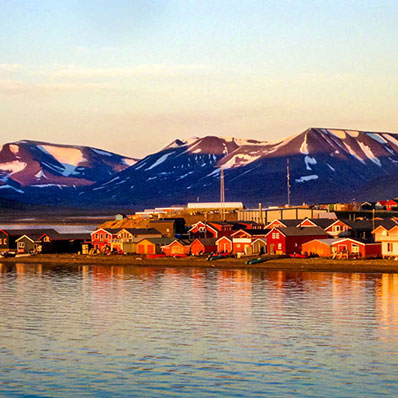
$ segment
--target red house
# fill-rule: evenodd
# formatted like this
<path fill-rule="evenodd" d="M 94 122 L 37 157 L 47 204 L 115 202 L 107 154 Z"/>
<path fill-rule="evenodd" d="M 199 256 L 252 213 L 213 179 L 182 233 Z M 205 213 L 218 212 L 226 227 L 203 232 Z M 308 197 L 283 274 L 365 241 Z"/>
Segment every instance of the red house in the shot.
<path fill-rule="evenodd" d="M 266 234 L 267 242 L 267 248 L 268 254 L 286 254 L 301 253 L 303 243 L 316 239 L 324 239 L 329 238 L 329 235 L 319 227 L 307 227 L 303 228 L 289 227 L 283 228 L 274 228 Z"/>
<path fill-rule="evenodd" d="M 382 253 L 381 242 L 373 243 L 367 243 L 357 240 L 349 238 L 345 238 L 337 241 L 333 245 L 333 251 L 335 255 L 342 254 L 340 255 L 357 256 L 363 258 L 370 258 L 381 257 Z"/>
<path fill-rule="evenodd" d="M 258 229 L 246 230 L 240 229 L 231 235 L 233 246 L 233 253 L 242 253 L 249 254 L 251 251 L 251 245 L 254 240 L 260 237 L 266 237 L 268 230 L 256 230 Z"/>
<path fill-rule="evenodd" d="M 162 248 L 163 253 L 167 255 L 168 256 L 186 256 L 190 254 L 191 245 L 191 241 L 188 241 L 180 239 L 176 239 L 168 245 L 164 245 Z"/>
<path fill-rule="evenodd" d="M 112 240 L 117 234 L 120 230 L 121 229 L 107 229 L 101 228 L 96 230 L 91 233 L 91 243 L 94 249 L 98 249 L 103 252 L 106 248 L 110 248 L 111 246 Z"/>
<path fill-rule="evenodd" d="M 225 222 L 206 222 L 200 221 L 193 225 L 189 232 L 191 239 L 200 238 L 219 238 L 223 236 L 230 236 L 233 231 L 233 224 Z"/>
<path fill-rule="evenodd" d="M 217 250 L 218 253 L 231 253 L 233 249 L 233 246 L 232 239 L 229 238 L 224 236 L 224 237 L 219 238 L 216 242 Z"/>
<path fill-rule="evenodd" d="M 214 238 L 206 238 L 208 239 L 200 238 L 196 238 L 192 243 L 190 248 L 191 250 L 191 254 L 197 256 L 207 253 L 215 253 L 217 250 L 216 239 Z"/>

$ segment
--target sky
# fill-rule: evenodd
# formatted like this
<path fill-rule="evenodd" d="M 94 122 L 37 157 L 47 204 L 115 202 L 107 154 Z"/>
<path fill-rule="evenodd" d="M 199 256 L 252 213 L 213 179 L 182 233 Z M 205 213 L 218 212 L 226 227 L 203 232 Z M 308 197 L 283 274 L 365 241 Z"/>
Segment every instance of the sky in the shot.
<path fill-rule="evenodd" d="M 0 144 L 27 139 L 57 143 L 95 146 L 128 156 L 141 157 L 159 150 L 175 139 L 212 135 L 276 141 L 311 127 L 325 127 L 398 132 L 398 2 L 393 0 L 67 0 L 0 0 Z"/>

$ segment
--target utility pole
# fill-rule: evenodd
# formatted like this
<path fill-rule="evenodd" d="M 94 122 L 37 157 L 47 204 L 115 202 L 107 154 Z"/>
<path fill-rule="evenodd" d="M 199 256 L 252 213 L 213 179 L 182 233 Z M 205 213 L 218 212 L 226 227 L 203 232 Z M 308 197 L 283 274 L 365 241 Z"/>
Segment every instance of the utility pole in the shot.
<path fill-rule="evenodd" d="M 289 157 L 287 160 L 287 204 L 289 208 L 290 206 L 290 191 L 291 187 L 290 182 L 290 170 Z"/>
<path fill-rule="evenodd" d="M 221 212 L 220 210 L 221 221 L 224 221 L 225 219 L 225 196 L 224 177 L 224 171 L 222 167 L 220 169 L 220 196 Z"/>

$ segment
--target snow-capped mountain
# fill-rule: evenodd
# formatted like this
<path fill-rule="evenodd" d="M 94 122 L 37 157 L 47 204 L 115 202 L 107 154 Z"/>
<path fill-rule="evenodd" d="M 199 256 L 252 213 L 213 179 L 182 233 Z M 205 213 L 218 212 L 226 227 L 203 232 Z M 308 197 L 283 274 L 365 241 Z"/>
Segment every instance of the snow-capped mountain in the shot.
<path fill-rule="evenodd" d="M 381 133 L 336 129 L 311 128 L 301 133 L 275 143 L 269 143 L 262 141 L 212 137 L 194 138 L 186 141 L 176 140 L 162 150 L 145 158 L 104 182 L 98 183 L 83 189 L 79 196 L 81 200 L 87 200 L 95 195 L 105 202 L 115 204 L 183 203 L 194 200 L 218 200 L 220 168 L 225 169 L 226 200 L 241 200 L 251 204 L 259 202 L 268 203 L 285 203 L 287 194 L 286 179 L 286 163 L 289 158 L 292 201 L 296 203 L 307 202 L 325 202 L 358 199 L 373 199 L 363 195 L 368 186 L 374 187 L 385 177 L 390 181 L 398 181 L 398 135 L 390 133 Z M 383 185 L 375 193 L 378 198 L 383 197 Z"/>
<path fill-rule="evenodd" d="M 63 188 L 86 186 L 108 178 L 134 164 L 136 159 L 121 156 L 104 150 L 83 146 L 60 145 L 34 141 L 20 141 L 13 143 L 4 144 L 0 151 L 0 195 L 9 193 L 22 194 L 35 189 L 44 191 L 50 187 Z"/>

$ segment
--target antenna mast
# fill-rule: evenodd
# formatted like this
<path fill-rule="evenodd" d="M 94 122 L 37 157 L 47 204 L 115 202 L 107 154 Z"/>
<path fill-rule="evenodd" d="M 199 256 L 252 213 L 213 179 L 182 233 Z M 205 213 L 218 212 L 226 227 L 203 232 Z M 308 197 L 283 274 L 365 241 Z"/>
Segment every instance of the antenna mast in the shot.
<path fill-rule="evenodd" d="M 224 177 L 224 171 L 222 167 L 220 169 L 220 196 L 221 212 L 220 210 L 221 221 L 224 221 L 225 219 L 225 196 Z"/>
<path fill-rule="evenodd" d="M 287 204 L 289 208 L 290 206 L 290 193 L 291 188 L 290 181 L 290 170 L 289 157 L 287 160 Z"/>

